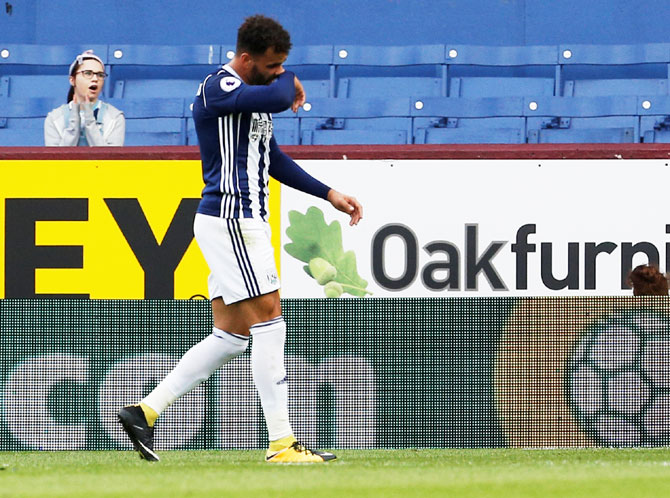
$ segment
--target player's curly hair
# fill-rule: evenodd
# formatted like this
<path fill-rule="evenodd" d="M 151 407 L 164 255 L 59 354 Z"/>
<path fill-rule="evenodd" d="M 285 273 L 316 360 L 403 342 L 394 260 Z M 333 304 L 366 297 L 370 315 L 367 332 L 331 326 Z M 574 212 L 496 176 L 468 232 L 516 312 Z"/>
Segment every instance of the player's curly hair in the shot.
<path fill-rule="evenodd" d="M 669 291 L 668 288 L 668 279 L 656 266 L 650 265 L 639 265 L 630 273 L 627 284 L 633 286 L 633 292 L 635 296 L 651 295 L 662 296 L 667 296 Z"/>
<path fill-rule="evenodd" d="M 255 15 L 247 18 L 238 30 L 236 50 L 237 54 L 245 52 L 251 55 L 260 55 L 265 53 L 268 48 L 273 47 L 276 53 L 284 53 L 288 54 L 292 46 L 289 33 L 274 19 L 261 15 Z"/>

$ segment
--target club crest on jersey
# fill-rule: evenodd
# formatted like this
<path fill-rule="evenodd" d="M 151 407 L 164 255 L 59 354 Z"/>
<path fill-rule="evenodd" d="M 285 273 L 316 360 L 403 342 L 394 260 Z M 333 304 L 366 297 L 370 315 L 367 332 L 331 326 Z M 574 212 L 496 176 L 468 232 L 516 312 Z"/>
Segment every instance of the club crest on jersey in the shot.
<path fill-rule="evenodd" d="M 240 80 L 232 76 L 228 76 L 221 79 L 220 84 L 221 89 L 225 92 L 230 92 L 240 86 L 241 82 Z"/>
<path fill-rule="evenodd" d="M 249 140 L 253 142 L 257 141 L 262 137 L 267 137 L 268 141 L 272 137 L 273 129 L 273 124 L 271 120 L 267 119 L 261 118 L 254 116 L 251 121 L 250 125 Z"/>

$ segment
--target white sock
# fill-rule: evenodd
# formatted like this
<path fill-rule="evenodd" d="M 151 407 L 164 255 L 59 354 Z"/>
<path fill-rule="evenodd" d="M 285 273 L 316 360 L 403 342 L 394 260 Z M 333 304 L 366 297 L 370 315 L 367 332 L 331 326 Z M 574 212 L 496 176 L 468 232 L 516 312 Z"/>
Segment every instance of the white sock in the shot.
<path fill-rule="evenodd" d="M 280 316 L 271 320 L 253 325 L 250 329 L 253 340 L 251 356 L 251 363 L 254 382 L 259 394 L 269 435 L 269 440 L 274 441 L 292 435 L 292 431 L 288 414 L 288 390 L 284 358 L 284 350 L 286 334 L 286 325 L 282 316 Z"/>
<path fill-rule="evenodd" d="M 142 402 L 150 407 L 159 414 L 177 399 L 190 391 L 198 385 L 209 378 L 212 373 L 226 363 L 244 352 L 249 342 L 248 338 L 232 334 L 213 327 L 212 333 L 187 351 L 176 366 L 165 378 Z"/>

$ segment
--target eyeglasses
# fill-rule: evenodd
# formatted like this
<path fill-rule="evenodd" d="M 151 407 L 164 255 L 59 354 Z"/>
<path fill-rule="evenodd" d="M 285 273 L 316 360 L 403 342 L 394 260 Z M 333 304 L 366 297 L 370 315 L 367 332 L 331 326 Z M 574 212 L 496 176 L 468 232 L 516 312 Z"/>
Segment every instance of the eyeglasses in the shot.
<path fill-rule="evenodd" d="M 79 71 L 76 73 L 82 74 L 83 77 L 90 80 L 95 75 L 100 79 L 105 79 L 108 75 L 104 72 L 96 72 L 89 70 L 82 70 L 84 71 Z"/>

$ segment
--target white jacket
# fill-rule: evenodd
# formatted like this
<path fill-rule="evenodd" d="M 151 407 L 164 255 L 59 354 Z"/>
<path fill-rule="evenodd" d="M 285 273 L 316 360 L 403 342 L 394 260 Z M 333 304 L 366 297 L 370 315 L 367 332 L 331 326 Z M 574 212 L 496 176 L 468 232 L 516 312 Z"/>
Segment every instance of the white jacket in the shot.
<path fill-rule="evenodd" d="M 125 135 L 125 118 L 122 112 L 111 105 L 99 100 L 95 106 L 76 104 L 72 102 L 63 105 L 49 112 L 45 120 L 44 128 L 45 146 L 123 146 Z"/>

